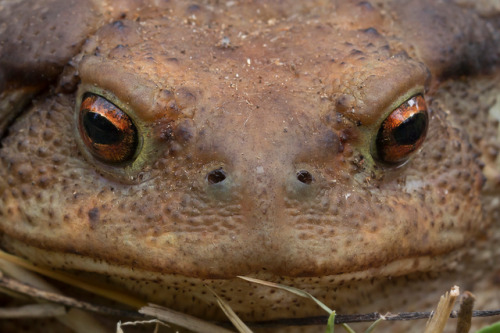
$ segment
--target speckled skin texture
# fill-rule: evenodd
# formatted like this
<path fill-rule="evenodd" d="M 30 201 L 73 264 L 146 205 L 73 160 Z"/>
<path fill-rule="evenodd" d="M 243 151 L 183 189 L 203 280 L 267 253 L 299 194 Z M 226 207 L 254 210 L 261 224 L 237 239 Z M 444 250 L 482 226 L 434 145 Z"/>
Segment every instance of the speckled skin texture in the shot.
<path fill-rule="evenodd" d="M 340 313 L 431 310 L 440 295 L 455 283 L 478 294 L 478 307 L 500 309 L 498 253 L 498 190 L 500 175 L 497 161 L 500 78 L 497 68 L 500 49 L 500 10 L 465 1 L 252 1 L 223 3 L 154 1 L 146 6 L 142 1 L 44 1 L 37 1 L 38 11 L 23 2 L 0 2 L 0 128 L 0 224 L 2 248 L 44 266 L 88 272 L 89 279 L 107 278 L 145 299 L 212 320 L 224 318 L 204 284 L 212 286 L 247 321 L 318 315 L 323 313 L 309 301 L 235 279 L 237 275 L 253 276 L 305 288 Z M 79 137 L 76 114 L 84 92 L 101 94 L 128 114 L 139 129 L 140 149 L 134 161 L 115 167 L 93 158 Z M 431 111 L 428 135 L 421 149 L 398 167 L 381 164 L 374 156 L 374 139 L 383 120 L 406 99 L 423 92 Z M 221 167 L 227 175 L 225 181 L 210 185 L 206 175 Z M 307 185 L 296 177 L 299 170 L 307 170 L 314 180 Z M 400 332 L 404 327 L 388 323 L 382 331 Z"/>

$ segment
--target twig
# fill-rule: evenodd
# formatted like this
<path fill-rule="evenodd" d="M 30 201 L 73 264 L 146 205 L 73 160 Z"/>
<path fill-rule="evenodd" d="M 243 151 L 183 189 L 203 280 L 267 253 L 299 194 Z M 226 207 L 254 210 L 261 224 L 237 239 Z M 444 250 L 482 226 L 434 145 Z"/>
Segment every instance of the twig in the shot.
<path fill-rule="evenodd" d="M 195 332 L 218 333 L 231 333 L 233 332 L 221 327 L 217 326 L 209 322 L 207 322 L 195 317 L 156 305 L 150 303 L 149 305 L 140 309 L 140 313 L 159 319 L 163 321 L 183 327 Z"/>
<path fill-rule="evenodd" d="M 425 333 L 441 333 L 444 329 L 452 311 L 454 305 L 457 299 L 460 294 L 458 285 L 451 288 L 450 292 L 447 292 L 441 297 L 436 309 L 435 313 L 428 321 L 426 326 Z"/>
<path fill-rule="evenodd" d="M 76 308 L 88 311 L 106 315 L 133 318 L 144 318 L 144 316 L 137 312 L 117 309 L 99 305 L 92 304 L 87 302 L 77 300 L 73 298 L 41 290 L 19 282 L 18 281 L 1 275 L 0 280 L 0 287 L 25 295 L 38 299 L 40 299 L 73 308 Z"/>
<path fill-rule="evenodd" d="M 155 328 L 154 333 L 157 333 L 158 330 L 160 325 L 167 327 L 171 327 L 169 325 L 157 319 L 151 319 L 153 320 L 149 320 L 130 322 L 126 322 L 122 323 L 121 321 L 118 322 L 116 328 L 116 333 L 124 333 L 123 329 L 121 328 L 124 326 L 138 326 L 151 324 L 155 324 Z"/>
<path fill-rule="evenodd" d="M 388 321 L 404 321 L 411 320 L 428 319 L 434 312 L 403 312 L 395 314 L 390 313 L 383 315 L 377 312 L 362 314 L 337 314 L 335 320 L 335 324 L 365 322 L 371 322 L 379 319 L 383 317 Z M 266 321 L 248 322 L 249 326 L 259 327 L 276 326 L 283 326 L 287 325 L 294 326 L 321 325 L 326 325 L 329 316 L 314 316 L 316 317 L 293 318 L 279 319 Z M 500 315 L 500 310 L 488 310 L 476 311 L 478 310 L 472 312 L 472 317 L 487 317 Z M 452 311 L 449 318 L 458 318 L 458 311 Z"/>
<path fill-rule="evenodd" d="M 475 299 L 474 295 L 466 290 L 462 297 L 460 308 L 458 315 L 458 319 L 456 329 L 456 333 L 469 333 L 471 326 L 471 322 L 473 311 L 473 307 Z"/>
<path fill-rule="evenodd" d="M 3 319 L 28 318 L 38 318 L 55 317 L 65 315 L 67 312 L 65 307 L 61 305 L 45 303 L 46 304 L 31 304 L 18 307 L 0 308 L 0 318 Z"/>

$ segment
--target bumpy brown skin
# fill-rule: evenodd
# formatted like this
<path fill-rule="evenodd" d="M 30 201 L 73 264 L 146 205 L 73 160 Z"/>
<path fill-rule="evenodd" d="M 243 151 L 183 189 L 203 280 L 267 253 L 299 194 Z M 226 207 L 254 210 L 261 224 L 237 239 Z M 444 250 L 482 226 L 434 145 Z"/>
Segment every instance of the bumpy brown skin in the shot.
<path fill-rule="evenodd" d="M 44 266 L 90 272 L 89 278 L 109 277 L 145 299 L 210 319 L 223 318 L 203 284 L 208 284 L 225 297 L 243 319 L 250 321 L 324 314 L 309 301 L 235 279 L 237 275 L 254 276 L 305 288 L 340 313 L 430 310 L 440 294 L 455 283 L 478 294 L 479 306 L 500 308 L 498 268 L 498 192 L 499 181 L 497 132 L 500 107 L 495 105 L 500 89 L 498 70 L 500 39 L 500 13 L 477 4 L 430 1 L 252 1 L 221 4 L 174 1 L 155 6 L 136 1 L 74 1 L 52 1 L 36 1 L 42 9 L 30 11 L 32 4 L 0 2 L 0 126 L 3 136 L 0 151 L 0 223 L 2 248 Z M 90 91 L 102 95 L 128 113 L 140 131 L 141 147 L 135 159 L 125 165 L 109 166 L 91 156 L 79 136 L 76 113 L 83 93 Z M 374 141 L 380 125 L 390 112 L 413 95 L 424 92 L 430 109 L 430 129 L 422 148 L 400 167 L 385 165 L 374 158 Z M 214 185 L 207 181 L 207 174 L 221 167 L 228 178 Z M 297 178 L 298 170 L 307 170 L 314 180 L 308 185 Z M 402 326 L 388 325 L 382 331 L 400 331 Z"/>

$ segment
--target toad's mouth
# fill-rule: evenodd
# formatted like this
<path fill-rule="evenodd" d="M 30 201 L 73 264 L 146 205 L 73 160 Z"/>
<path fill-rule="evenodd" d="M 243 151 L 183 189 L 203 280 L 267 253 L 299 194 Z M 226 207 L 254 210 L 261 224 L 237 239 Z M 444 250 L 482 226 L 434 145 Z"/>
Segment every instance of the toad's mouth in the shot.
<path fill-rule="evenodd" d="M 90 276 L 99 276 L 101 280 L 111 279 L 143 281 L 149 281 L 165 285 L 174 284 L 178 281 L 188 281 L 192 285 L 202 285 L 216 281 L 236 281 L 240 279 L 239 275 L 221 278 L 191 277 L 179 274 L 165 273 L 144 269 L 137 266 L 126 266 L 77 254 L 56 252 L 24 244 L 22 248 L 15 250 L 20 256 L 16 256 L 0 250 L 0 258 L 66 283 L 72 279 L 81 280 L 74 272 L 84 272 Z M 389 278 L 424 272 L 439 271 L 446 269 L 452 269 L 462 254 L 455 251 L 441 255 L 427 255 L 409 258 L 398 259 L 381 266 L 343 273 L 321 276 L 280 276 L 264 270 L 244 275 L 249 277 L 253 277 L 267 281 L 279 281 L 284 279 L 300 286 L 305 281 L 324 281 L 333 286 L 342 284 L 349 281 L 358 281 L 382 278 Z M 62 273 L 63 279 L 59 278 L 58 270 Z M 139 301 L 133 304 L 138 305 Z M 68 276 L 67 272 L 72 272 Z"/>
<path fill-rule="evenodd" d="M 359 253 L 340 252 L 334 253 L 319 253 L 326 255 L 318 256 L 300 252 L 294 247 L 277 248 L 275 243 L 257 251 L 255 246 L 249 249 L 231 248 L 232 251 L 225 254 L 217 247 L 213 254 L 207 250 L 200 255 L 190 251 L 187 256 L 176 255 L 179 251 L 171 253 L 162 253 L 158 247 L 136 248 L 129 243 L 120 248 L 110 243 L 96 243 L 94 247 L 90 246 L 77 248 L 70 242 L 51 244 L 34 239 L 11 238 L 5 233 L 1 239 L 1 246 L 8 252 L 27 259 L 35 264 L 57 269 L 82 271 L 133 279 L 155 280 L 162 276 L 180 276 L 203 280 L 207 279 L 230 280 L 242 275 L 247 276 L 261 275 L 272 278 L 281 277 L 298 278 L 314 278 L 330 276 L 340 281 L 348 279 L 360 280 L 388 276 L 400 276 L 413 273 L 441 270 L 456 262 L 466 249 L 461 242 L 431 249 L 424 248 L 419 251 L 395 252 L 381 245 L 368 250 L 359 249 Z"/>

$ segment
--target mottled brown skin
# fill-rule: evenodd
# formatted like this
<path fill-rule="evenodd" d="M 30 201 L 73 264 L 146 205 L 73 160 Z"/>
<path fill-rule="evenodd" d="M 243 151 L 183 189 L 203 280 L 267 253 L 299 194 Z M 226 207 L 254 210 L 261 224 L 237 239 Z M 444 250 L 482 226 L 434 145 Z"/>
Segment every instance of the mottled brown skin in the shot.
<path fill-rule="evenodd" d="M 0 151 L 0 210 L 1 248 L 43 266 L 88 272 L 89 279 L 109 278 L 144 299 L 209 319 L 223 319 L 204 283 L 223 295 L 244 320 L 251 321 L 324 314 L 308 300 L 235 279 L 237 275 L 253 276 L 306 289 L 340 313 L 431 310 L 442 292 L 456 284 L 477 294 L 479 308 L 500 308 L 498 277 L 498 190 L 500 175 L 497 161 L 500 78 L 497 68 L 500 50 L 500 10 L 468 1 L 257 1 L 222 3 L 169 1 L 146 5 L 141 1 L 37 1 L 38 10 L 25 3 L 0 2 L 0 129 L 3 134 Z M 84 145 L 77 126 L 79 105 L 85 92 L 99 93 L 127 113 L 139 130 L 141 147 L 135 159 L 124 165 L 110 165 L 97 160 Z M 422 92 L 430 108 L 428 133 L 421 149 L 398 167 L 377 161 L 374 141 L 382 121 L 405 100 Z M 223 182 L 210 184 L 207 175 L 221 167 L 227 176 Z M 313 177 L 311 184 L 302 183 L 296 172 L 306 169 Z M 403 327 L 389 323 L 382 331 L 401 331 Z"/>

